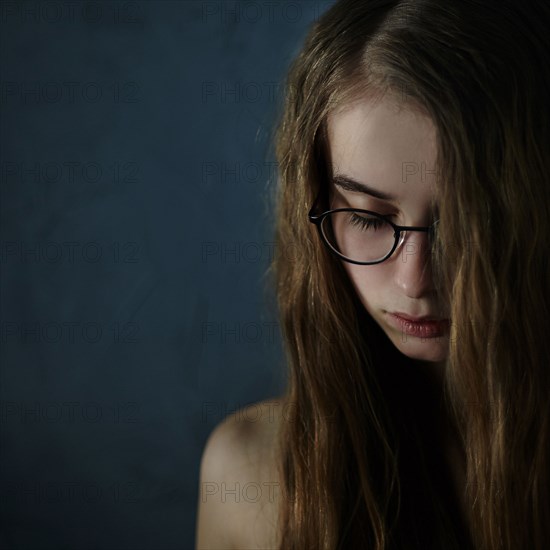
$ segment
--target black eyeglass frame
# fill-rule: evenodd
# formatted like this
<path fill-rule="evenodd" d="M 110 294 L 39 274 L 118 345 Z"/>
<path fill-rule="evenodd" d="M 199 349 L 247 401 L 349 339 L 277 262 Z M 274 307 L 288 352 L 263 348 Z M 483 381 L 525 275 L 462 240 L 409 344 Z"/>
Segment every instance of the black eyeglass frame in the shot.
<path fill-rule="evenodd" d="M 440 219 L 435 220 L 431 225 L 423 227 L 419 226 L 402 226 L 394 223 L 379 213 L 367 210 L 354 208 L 344 208 L 332 209 L 318 214 L 314 214 L 320 198 L 319 194 L 313 204 L 308 214 L 309 221 L 315 225 L 322 240 L 331 252 L 341 259 L 353 264 L 362 265 L 373 265 L 384 262 L 392 255 L 398 246 L 402 231 L 419 231 L 428 233 L 430 239 L 433 239 L 436 227 Z M 362 262 L 350 259 L 331 246 L 326 238 L 321 226 L 323 219 L 333 212 L 347 211 L 363 213 L 376 217 L 390 224 L 394 230 L 394 244 L 390 252 L 382 259 L 370 262 Z"/>

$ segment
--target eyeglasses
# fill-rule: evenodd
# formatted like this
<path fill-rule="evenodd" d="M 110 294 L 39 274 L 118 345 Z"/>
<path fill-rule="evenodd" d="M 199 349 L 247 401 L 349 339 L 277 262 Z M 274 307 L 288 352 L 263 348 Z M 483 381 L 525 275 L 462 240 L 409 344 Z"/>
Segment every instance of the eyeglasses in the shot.
<path fill-rule="evenodd" d="M 318 195 L 308 214 L 309 221 L 315 224 L 323 241 L 330 251 L 340 258 L 348 262 L 361 265 L 371 265 L 380 263 L 386 260 L 402 245 L 407 231 L 416 231 L 427 232 L 431 243 L 435 236 L 439 219 L 428 227 L 399 226 L 380 214 L 367 210 L 351 208 L 340 208 L 329 210 L 319 214 L 314 213 L 318 206 L 320 195 Z"/>

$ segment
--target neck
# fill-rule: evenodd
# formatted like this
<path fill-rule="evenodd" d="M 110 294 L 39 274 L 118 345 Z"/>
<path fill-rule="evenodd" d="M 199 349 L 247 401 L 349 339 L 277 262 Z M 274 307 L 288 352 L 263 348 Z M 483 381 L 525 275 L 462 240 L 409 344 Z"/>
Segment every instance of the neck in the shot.
<path fill-rule="evenodd" d="M 416 360 L 415 363 L 420 371 L 425 375 L 427 381 L 428 381 L 435 386 L 443 386 L 445 375 L 446 361 L 432 362 L 428 361 Z"/>
<path fill-rule="evenodd" d="M 423 386 L 428 407 L 432 412 L 434 423 L 434 428 L 441 437 L 445 439 L 452 436 L 454 432 L 453 425 L 444 398 L 444 392 L 446 361 L 434 362 L 423 361 L 417 360 L 414 365 L 418 368 L 418 374 L 422 378 Z"/>

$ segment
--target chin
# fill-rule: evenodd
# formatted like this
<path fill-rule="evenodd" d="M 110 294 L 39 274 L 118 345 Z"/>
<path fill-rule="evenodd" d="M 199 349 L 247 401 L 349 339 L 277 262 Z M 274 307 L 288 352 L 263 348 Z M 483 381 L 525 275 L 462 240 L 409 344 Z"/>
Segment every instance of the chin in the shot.
<path fill-rule="evenodd" d="M 448 355 L 449 335 L 445 334 L 438 337 L 430 338 L 423 338 L 411 336 L 398 332 L 393 332 L 385 331 L 388 337 L 399 351 L 406 356 L 412 359 L 431 362 L 438 362 L 445 361 Z"/>

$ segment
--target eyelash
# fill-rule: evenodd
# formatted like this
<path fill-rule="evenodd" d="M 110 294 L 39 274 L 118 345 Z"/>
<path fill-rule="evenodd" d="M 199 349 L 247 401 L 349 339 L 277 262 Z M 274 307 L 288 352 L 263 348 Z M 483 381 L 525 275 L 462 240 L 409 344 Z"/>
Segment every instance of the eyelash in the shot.
<path fill-rule="evenodd" d="M 359 226 L 364 229 L 373 228 L 378 229 L 381 222 L 380 220 L 372 218 L 371 219 L 356 215 L 357 214 L 353 213 L 350 219 L 350 224 Z M 386 218 L 392 217 L 394 216 L 389 216 L 386 215 L 382 217 Z"/>

